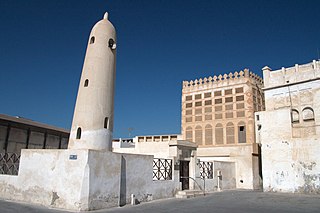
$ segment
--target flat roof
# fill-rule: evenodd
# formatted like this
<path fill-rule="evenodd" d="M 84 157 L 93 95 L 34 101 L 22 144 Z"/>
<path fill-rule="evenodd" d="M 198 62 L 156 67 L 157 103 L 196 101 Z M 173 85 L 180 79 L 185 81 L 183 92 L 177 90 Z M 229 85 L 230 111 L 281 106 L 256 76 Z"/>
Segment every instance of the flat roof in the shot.
<path fill-rule="evenodd" d="M 38 131 L 43 132 L 47 131 L 49 133 L 53 133 L 58 134 L 56 133 L 70 134 L 70 131 L 63 128 L 53 126 L 34 121 L 29 119 L 18 116 L 11 116 L 3 114 L 0 114 L 0 125 L 9 125 L 12 127 L 14 127 L 26 129 L 30 129 L 34 131 Z"/>

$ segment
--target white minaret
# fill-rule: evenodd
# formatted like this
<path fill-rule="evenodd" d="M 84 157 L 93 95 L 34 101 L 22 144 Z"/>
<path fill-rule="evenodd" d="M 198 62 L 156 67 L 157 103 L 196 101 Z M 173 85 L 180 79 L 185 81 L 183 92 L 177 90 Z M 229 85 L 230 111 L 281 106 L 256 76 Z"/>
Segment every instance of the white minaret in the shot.
<path fill-rule="evenodd" d="M 71 149 L 86 149 L 107 150 L 111 151 L 112 145 L 114 97 L 115 74 L 116 52 L 116 33 L 114 27 L 108 19 L 108 13 L 105 13 L 104 18 L 94 25 L 91 31 L 89 39 L 80 81 L 71 130 L 68 148 Z"/>

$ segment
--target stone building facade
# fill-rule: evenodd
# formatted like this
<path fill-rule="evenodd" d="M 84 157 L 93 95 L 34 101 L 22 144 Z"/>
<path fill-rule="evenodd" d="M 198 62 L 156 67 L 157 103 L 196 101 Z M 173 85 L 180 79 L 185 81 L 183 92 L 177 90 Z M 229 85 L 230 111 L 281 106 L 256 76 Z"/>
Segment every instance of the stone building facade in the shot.
<path fill-rule="evenodd" d="M 315 60 L 310 63 L 281 69 L 273 71 L 268 67 L 263 67 L 264 85 L 264 90 L 266 102 L 266 111 L 256 113 L 256 132 L 257 142 L 261 143 L 262 159 L 263 183 L 264 191 L 316 193 L 320 193 L 320 134 L 320 61 Z"/>
<path fill-rule="evenodd" d="M 234 181 L 237 188 L 258 188 L 260 184 L 259 171 L 259 152 L 257 144 L 255 143 L 254 112 L 264 110 L 264 97 L 262 89 L 263 81 L 260 77 L 246 69 L 243 71 L 190 81 L 183 81 L 182 98 L 182 111 L 181 132 L 183 139 L 194 142 L 198 145 L 198 157 L 202 160 L 211 161 L 234 162 L 235 167 L 233 173 L 235 174 Z"/>

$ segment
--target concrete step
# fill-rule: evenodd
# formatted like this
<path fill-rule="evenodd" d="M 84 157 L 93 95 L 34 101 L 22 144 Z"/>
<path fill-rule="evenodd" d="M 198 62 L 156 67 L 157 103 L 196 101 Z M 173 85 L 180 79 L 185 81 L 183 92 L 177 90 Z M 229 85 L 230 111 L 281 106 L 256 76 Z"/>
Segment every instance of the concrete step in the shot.
<path fill-rule="evenodd" d="M 182 198 L 188 198 L 200 196 L 204 196 L 204 195 L 203 191 L 199 190 L 182 190 L 184 191 L 179 191 L 177 192 L 175 197 L 178 198 L 184 199 Z"/>

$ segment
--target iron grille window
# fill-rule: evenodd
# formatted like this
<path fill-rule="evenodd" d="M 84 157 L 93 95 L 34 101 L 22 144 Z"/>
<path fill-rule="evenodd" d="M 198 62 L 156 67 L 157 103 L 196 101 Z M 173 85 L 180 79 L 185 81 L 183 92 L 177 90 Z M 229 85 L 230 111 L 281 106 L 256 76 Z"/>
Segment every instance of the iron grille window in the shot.
<path fill-rule="evenodd" d="M 13 175 L 18 175 L 19 165 L 20 157 L 21 156 L 16 153 L 0 153 L 0 174 Z"/>
<path fill-rule="evenodd" d="M 201 178 L 209 179 L 213 179 L 213 162 L 210 162 L 200 161 L 200 165 L 199 163 L 200 169 L 200 174 Z"/>
<path fill-rule="evenodd" d="M 172 160 L 170 159 L 159 159 L 155 158 L 153 161 L 153 180 L 172 180 Z"/>

